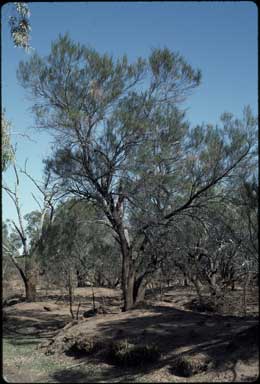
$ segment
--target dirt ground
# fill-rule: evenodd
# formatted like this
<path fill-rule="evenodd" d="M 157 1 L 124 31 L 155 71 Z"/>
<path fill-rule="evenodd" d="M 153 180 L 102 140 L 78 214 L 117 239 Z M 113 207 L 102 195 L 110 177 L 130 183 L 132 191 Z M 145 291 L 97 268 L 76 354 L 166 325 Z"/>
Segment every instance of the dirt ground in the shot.
<path fill-rule="evenodd" d="M 7 382 L 46 382 L 61 383 L 72 382 L 76 383 L 111 382 L 224 382 L 255 381 L 259 373 L 258 353 L 250 342 L 232 349 L 228 348 L 229 342 L 240 332 L 258 323 L 258 290 L 251 290 L 248 302 L 248 316 L 238 316 L 227 314 L 201 313 L 190 309 L 190 304 L 196 295 L 190 288 L 174 287 L 166 290 L 162 296 L 152 291 L 148 297 L 147 303 L 144 307 L 124 313 L 120 311 L 120 290 L 94 288 L 95 302 L 96 306 L 102 305 L 108 308 L 109 313 L 96 315 L 95 317 L 85 318 L 83 313 L 92 308 L 92 288 L 77 288 L 75 292 L 76 302 L 74 308 L 75 314 L 80 302 L 78 322 L 66 330 L 66 336 L 81 334 L 106 340 L 117 339 L 140 339 L 147 343 L 157 345 L 162 354 L 158 362 L 148 366 L 128 369 L 118 368 L 95 356 L 82 357 L 78 358 L 64 354 L 46 356 L 40 346 L 60 334 L 64 337 L 63 326 L 72 321 L 66 296 L 61 300 L 59 291 L 52 290 L 51 292 L 39 291 L 39 301 L 32 303 L 21 302 L 5 307 L 3 312 L 4 316 L 3 373 Z M 173 363 L 177 356 L 187 356 L 203 354 L 216 363 L 212 369 L 186 378 L 174 374 Z M 239 289 L 234 295 L 241 296 Z"/>

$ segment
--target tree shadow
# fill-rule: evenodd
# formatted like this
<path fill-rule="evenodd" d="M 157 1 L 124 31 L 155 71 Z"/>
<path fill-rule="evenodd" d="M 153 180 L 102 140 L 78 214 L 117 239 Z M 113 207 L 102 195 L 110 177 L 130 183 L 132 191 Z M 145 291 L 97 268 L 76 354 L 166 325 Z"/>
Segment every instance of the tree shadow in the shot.
<path fill-rule="evenodd" d="M 193 353 L 204 353 L 208 355 L 211 360 L 215 361 L 218 367 L 225 363 L 249 358 L 256 352 L 251 348 L 241 349 L 237 355 L 231 350 L 226 348 L 239 333 L 257 323 L 256 319 L 249 316 L 240 318 L 235 316 L 225 316 L 213 314 L 203 314 L 190 312 L 162 306 L 157 306 L 154 308 L 155 316 L 133 317 L 112 322 L 114 323 L 100 324 L 99 329 L 104 337 L 110 337 L 113 328 L 114 338 L 120 329 L 124 331 L 120 335 L 120 339 L 126 338 L 138 343 L 148 343 L 157 345 L 163 355 L 160 366 L 164 365 L 171 361 L 174 356 L 181 354 L 176 350 L 185 348 L 185 354 L 188 350 Z M 239 343 L 234 345 L 234 352 L 239 351 Z M 258 340 L 257 336 L 251 336 L 251 341 Z M 247 346 L 250 347 L 250 340 Z"/>
<path fill-rule="evenodd" d="M 66 369 L 62 369 L 62 370 L 56 372 L 52 375 L 52 379 L 53 379 L 58 382 L 63 383 L 82 383 L 86 382 L 86 374 L 84 371 L 77 369 L 76 371 L 75 369 L 71 370 Z"/>
<path fill-rule="evenodd" d="M 69 315 L 55 315 L 38 311 L 40 310 L 16 310 L 15 316 L 12 314 L 8 314 L 3 324 L 3 332 L 5 336 L 14 337 L 17 339 L 20 338 L 29 338 L 33 337 L 43 339 L 48 338 L 54 335 L 62 328 L 63 328 L 70 319 Z"/>
<path fill-rule="evenodd" d="M 247 329 L 258 323 L 256 319 L 251 317 L 226 316 L 219 314 L 215 314 L 195 313 L 161 305 L 149 308 L 149 315 L 144 311 L 143 315 L 138 311 L 134 310 L 127 312 L 127 317 L 107 321 L 97 324 L 97 333 L 104 341 L 108 342 L 126 339 L 136 345 L 141 344 L 156 345 L 161 353 L 161 357 L 158 362 L 150 365 L 140 365 L 134 368 L 128 368 L 122 371 L 117 366 L 111 364 L 104 353 L 97 353 L 94 357 L 99 365 L 105 364 L 110 366 L 105 371 L 107 376 L 106 380 L 124 377 L 124 382 L 134 380 L 135 375 L 140 374 L 147 374 L 155 370 L 167 366 L 171 374 L 171 366 L 175 358 L 183 355 L 190 354 L 195 355 L 201 353 L 209 358 L 213 363 L 213 369 L 219 372 L 227 370 L 231 370 L 236 381 L 236 372 L 235 367 L 238 360 L 242 360 L 246 361 L 257 354 L 258 343 L 256 346 L 256 336 L 253 330 L 251 333 L 251 339 L 246 340 L 246 336 L 244 336 L 244 344 L 240 346 L 240 341 L 232 346 L 232 341 Z M 84 377 L 85 382 L 97 382 L 103 378 L 101 372 L 100 375 L 90 376 L 84 373 Z M 53 378 L 62 382 L 65 372 L 61 371 L 56 371 Z M 88 357 L 86 360 L 86 370 L 89 359 Z M 255 348 L 252 348 L 252 341 L 254 341 Z"/>

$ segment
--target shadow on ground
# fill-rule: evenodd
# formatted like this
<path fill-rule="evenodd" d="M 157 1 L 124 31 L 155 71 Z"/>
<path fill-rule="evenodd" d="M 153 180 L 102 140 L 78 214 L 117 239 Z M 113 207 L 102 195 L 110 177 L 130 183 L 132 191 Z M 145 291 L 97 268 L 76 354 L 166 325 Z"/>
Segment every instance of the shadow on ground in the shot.
<path fill-rule="evenodd" d="M 18 309 L 15 315 L 7 315 L 3 323 L 3 332 L 5 336 L 14 337 L 18 340 L 20 336 L 26 344 L 26 336 L 29 340 L 31 337 L 42 338 L 47 338 L 51 337 L 59 331 L 71 318 L 67 315 L 55 315 L 43 312 L 39 312 L 38 310 L 29 310 L 23 311 Z"/>
<path fill-rule="evenodd" d="M 173 374 L 172 363 L 177 356 L 202 353 L 208 356 L 215 364 L 214 369 L 220 372 L 229 368 L 233 375 L 233 381 L 237 380 L 236 365 L 239 360 L 246 361 L 255 357 L 258 346 L 256 342 L 258 339 L 255 331 L 243 336 L 243 331 L 258 323 L 258 319 L 253 316 L 244 317 L 194 312 L 183 309 L 178 309 L 172 306 L 176 304 L 175 295 L 180 301 L 180 295 L 177 291 L 172 295 L 172 288 L 164 291 L 164 301 L 150 306 L 146 305 L 143 310 L 131 310 L 124 315 L 119 314 L 115 316 L 113 320 L 106 320 L 106 314 L 103 322 L 97 324 L 96 333 L 104 339 L 130 339 L 132 343 L 156 344 L 161 352 L 161 358 L 156 364 L 134 368 L 122 369 L 109 364 L 102 354 L 75 360 L 75 363 L 82 363 L 79 367 L 75 364 L 71 369 L 58 369 L 51 375 L 50 380 L 62 383 L 72 382 L 83 383 L 91 383 L 103 381 L 134 382 L 136 377 L 141 374 L 147 374 L 167 366 L 169 374 Z M 42 339 L 51 338 L 61 330 L 71 319 L 70 315 L 54 311 L 48 312 L 43 310 L 42 302 L 56 300 L 56 295 L 41 297 L 41 309 L 25 309 L 21 307 L 16 308 L 8 307 L 3 326 L 4 334 L 13 345 L 37 345 Z M 95 297 L 96 303 L 119 307 L 120 297 Z M 92 297 L 79 298 L 84 304 L 92 306 Z M 185 292 L 186 301 L 191 300 L 194 294 L 189 292 Z M 154 301 L 154 294 L 160 294 L 159 290 L 148 293 Z"/>
<path fill-rule="evenodd" d="M 122 339 L 126 338 L 134 344 L 156 344 L 161 352 L 161 357 L 157 364 L 145 366 L 139 366 L 138 369 L 129 369 L 129 381 L 134 380 L 135 375 L 138 373 L 148 374 L 155 370 L 168 366 L 169 373 L 173 373 L 171 365 L 175 357 L 187 354 L 205 354 L 214 364 L 214 370 L 221 372 L 228 369 L 232 372 L 234 381 L 236 380 L 236 364 L 238 360 L 247 360 L 255 357 L 258 347 L 256 340 L 258 340 L 256 327 L 251 333 L 243 335 L 244 331 L 258 323 L 256 319 L 252 317 L 225 316 L 213 314 L 204 314 L 181 310 L 172 307 L 162 306 L 150 307 L 152 314 L 136 317 L 134 310 L 131 317 L 101 323 L 97 327 L 97 333 L 104 339 Z M 102 380 L 101 376 L 96 374 L 91 376 L 83 367 L 77 372 L 82 374 L 82 381 L 80 377 L 77 382 L 95 382 Z M 106 382 L 110 379 L 115 379 L 115 375 L 118 369 L 111 365 L 106 369 Z M 59 382 L 65 382 L 64 377 L 69 373 L 64 371 L 56 371 L 52 377 Z M 103 364 L 108 362 L 101 353 L 99 363 Z M 124 376 L 124 382 L 127 382 L 126 376 L 127 372 L 124 372 L 120 377 Z M 76 374 L 74 370 L 70 374 Z M 87 358 L 86 363 L 89 362 L 89 358 Z M 232 341 L 237 339 L 237 343 Z M 239 339 L 238 335 L 242 335 Z"/>

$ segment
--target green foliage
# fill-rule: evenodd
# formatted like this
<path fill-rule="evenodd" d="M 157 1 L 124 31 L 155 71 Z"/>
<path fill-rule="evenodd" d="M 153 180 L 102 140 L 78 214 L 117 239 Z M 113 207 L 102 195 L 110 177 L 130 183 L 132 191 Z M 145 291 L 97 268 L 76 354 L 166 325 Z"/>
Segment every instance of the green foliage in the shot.
<path fill-rule="evenodd" d="M 234 118 L 230 113 L 223 113 L 218 125 L 202 124 L 194 127 L 186 121 L 185 113 L 178 106 L 200 82 L 201 76 L 200 71 L 194 69 L 178 54 L 165 49 L 154 49 L 148 59 L 139 58 L 131 65 L 125 55 L 116 60 L 107 54 L 100 54 L 93 49 L 76 43 L 66 35 L 58 38 L 52 45 L 50 55 L 41 58 L 36 52 L 28 61 L 19 64 L 18 78 L 22 85 L 29 90 L 34 100 L 33 108 L 37 125 L 41 128 L 51 129 L 56 136 L 56 150 L 46 162 L 46 169 L 52 171 L 54 180 L 58 183 L 61 191 L 80 199 L 93 201 L 106 218 L 106 223 L 112 227 L 118 242 L 134 254 L 134 268 L 141 273 L 155 270 L 163 259 L 172 257 L 183 258 L 182 246 L 186 253 L 195 247 L 198 238 L 219 258 L 231 255 L 236 247 L 232 242 L 238 234 L 244 239 L 243 223 L 230 200 L 231 195 L 238 195 L 237 186 L 241 177 L 248 180 L 257 167 L 257 120 L 249 107 L 245 108 L 241 119 Z M 74 244 L 79 242 L 76 231 L 77 220 L 64 215 L 65 227 L 56 227 L 57 235 L 51 248 L 61 255 L 73 255 Z M 219 249 L 222 240 L 228 252 Z M 241 260 L 240 248 L 237 257 Z M 191 263 L 193 272 L 196 265 Z M 247 244 L 251 235 L 247 234 Z M 126 228 L 129 236 L 126 241 Z M 220 219 L 221 214 L 227 222 Z"/>
<path fill-rule="evenodd" d="M 46 235 L 43 246 L 41 261 L 42 268 L 48 271 L 48 277 L 54 281 L 60 283 L 68 278 L 68 270 L 71 268 L 83 282 L 85 280 L 94 284 L 112 284 L 117 278 L 119 274 L 119 268 L 118 264 L 119 252 L 117 245 L 111 235 L 111 230 L 105 225 L 101 223 L 103 216 L 95 207 L 94 205 L 85 201 L 77 201 L 75 198 L 63 203 L 57 208 L 54 220 Z"/>
<path fill-rule="evenodd" d="M 186 63 L 185 59 L 178 53 L 174 53 L 169 51 L 169 49 L 166 48 L 162 49 L 154 49 L 149 59 L 149 61 L 155 80 L 163 79 L 163 81 L 169 81 L 168 86 L 176 89 L 183 79 L 189 88 L 189 81 L 195 81 L 196 85 L 199 85 L 201 81 L 201 71 L 199 70 L 195 71 L 190 65 Z M 171 83 L 171 78 L 175 78 L 175 83 Z"/>
<path fill-rule="evenodd" d="M 29 22 L 30 12 L 29 8 L 27 4 L 22 2 L 14 2 L 14 15 L 9 18 L 10 31 L 15 47 L 21 47 L 27 51 L 30 49 L 30 42 L 29 44 L 30 37 L 30 33 L 31 27 Z"/>
<path fill-rule="evenodd" d="M 117 179 L 121 179 L 120 188 L 139 199 L 139 203 L 143 205 L 145 196 L 155 194 L 154 185 L 164 195 L 165 184 L 177 185 L 182 176 L 176 173 L 173 162 L 182 149 L 182 144 L 189 125 L 184 121 L 184 114 L 177 110 L 176 105 L 180 98 L 186 97 L 186 93 L 198 85 L 200 76 L 178 55 L 166 49 L 153 51 L 148 61 L 140 58 L 133 64 L 129 64 L 126 55 L 116 61 L 106 54 L 100 56 L 95 50 L 72 42 L 67 34 L 52 44 L 52 51 L 45 60 L 36 54 L 27 62 L 20 63 L 18 77 L 22 85 L 30 90 L 37 101 L 33 107 L 38 125 L 42 127 L 54 128 L 63 143 L 58 149 L 52 160 L 47 161 L 47 166 L 62 177 L 64 190 L 69 188 L 76 192 L 74 187 L 77 182 L 77 194 L 98 200 L 98 183 L 103 193 L 118 194 L 118 186 Z M 151 199 L 146 199 L 148 204 L 143 210 L 149 212 Z M 140 189 L 140 182 L 145 178 L 145 187 Z M 143 85 L 144 81 L 150 85 L 145 89 Z M 83 169 L 87 167 L 87 176 Z M 81 181 L 84 177 L 84 189 Z"/>

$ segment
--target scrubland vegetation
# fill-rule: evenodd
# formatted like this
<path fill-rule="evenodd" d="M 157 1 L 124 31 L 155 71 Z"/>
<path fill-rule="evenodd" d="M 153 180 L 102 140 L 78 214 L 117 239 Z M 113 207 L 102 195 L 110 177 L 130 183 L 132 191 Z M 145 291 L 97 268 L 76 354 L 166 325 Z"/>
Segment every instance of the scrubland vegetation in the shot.
<path fill-rule="evenodd" d="M 17 74 L 20 83 L 30 95 L 36 126 L 53 134 L 55 145 L 52 155 L 46 159 L 42 181 L 34 180 L 29 171 L 29 164 L 24 168 L 14 163 L 15 154 L 11 147 L 2 162 L 2 170 L 12 166 L 15 174 L 15 185 L 2 185 L 17 213 L 17 221 L 5 221 L 2 228 L 3 252 L 4 377 L 10 382 L 110 382 L 253 381 L 258 375 L 258 243 L 257 118 L 247 106 L 239 119 L 226 111 L 217 125 L 205 124 L 194 126 L 188 121 L 181 104 L 201 83 L 201 71 L 191 67 L 181 55 L 166 48 L 153 50 L 148 58 L 139 58 L 131 64 L 126 56 L 115 59 L 74 41 L 66 34 L 54 41 L 49 54 L 43 57 L 34 52 L 28 60 L 21 62 Z M 38 189 L 39 196 L 28 196 L 36 201 L 39 208 L 25 215 L 20 201 L 19 188 L 22 174 Z M 4 133 L 8 139 L 8 124 L 2 114 Z"/>

